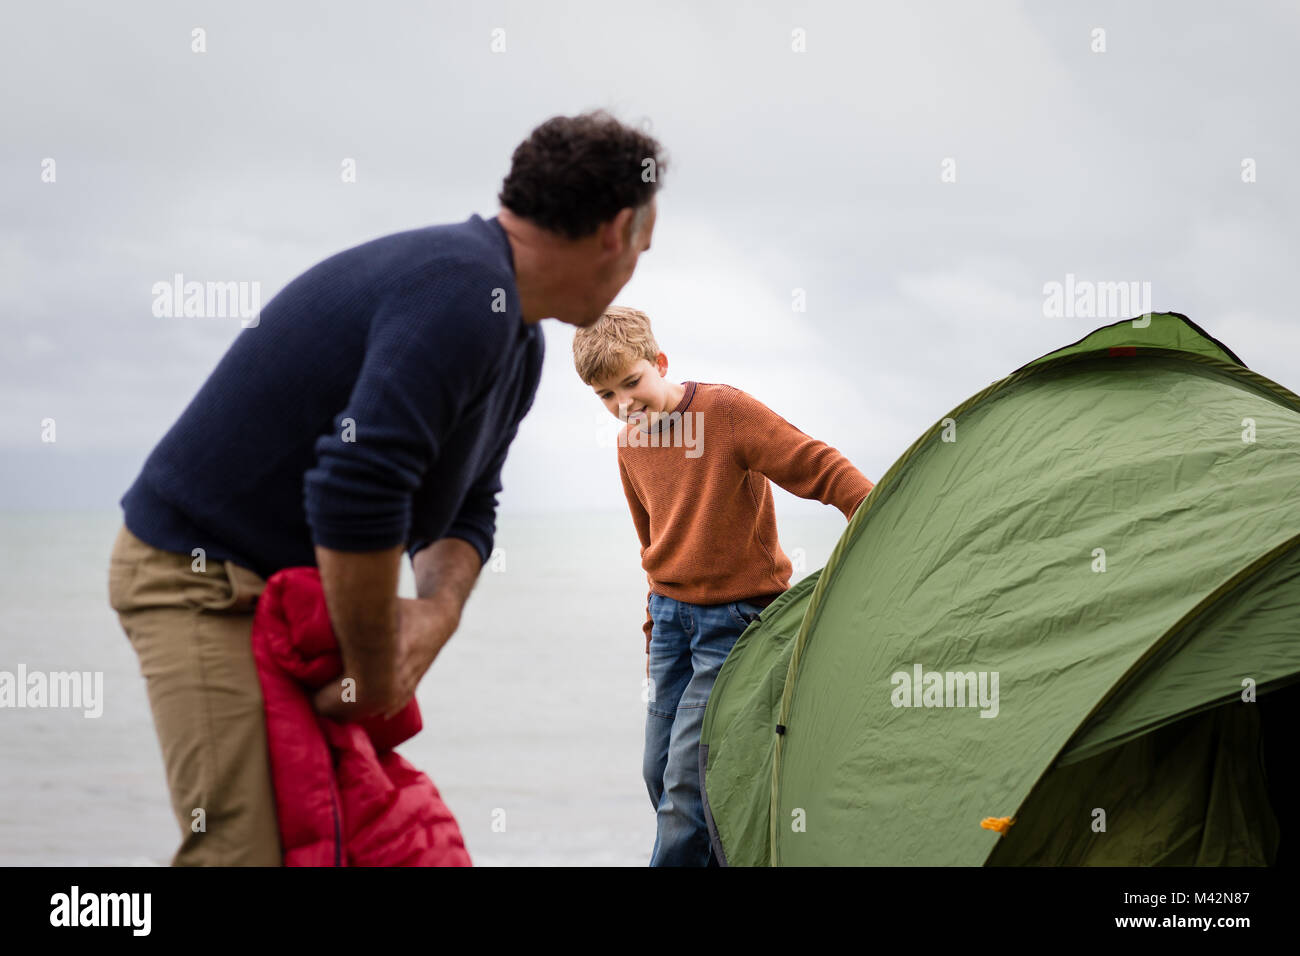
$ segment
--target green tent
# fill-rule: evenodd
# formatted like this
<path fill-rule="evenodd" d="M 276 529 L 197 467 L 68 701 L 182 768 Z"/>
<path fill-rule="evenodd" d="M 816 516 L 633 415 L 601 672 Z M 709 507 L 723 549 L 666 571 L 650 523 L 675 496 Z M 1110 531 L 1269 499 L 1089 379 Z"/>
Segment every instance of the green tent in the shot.
<path fill-rule="evenodd" d="M 795 584 L 750 625 L 724 664 L 708 704 L 700 743 L 706 813 L 716 853 L 730 865 L 1263 864 L 1280 862 L 1299 807 L 1291 747 L 1300 713 L 1300 511 L 1300 396 L 1257 374 L 1185 316 L 1164 312 L 1115 323 L 1024 366 L 961 404 L 921 436 L 886 473 L 856 513 L 823 569 Z"/>

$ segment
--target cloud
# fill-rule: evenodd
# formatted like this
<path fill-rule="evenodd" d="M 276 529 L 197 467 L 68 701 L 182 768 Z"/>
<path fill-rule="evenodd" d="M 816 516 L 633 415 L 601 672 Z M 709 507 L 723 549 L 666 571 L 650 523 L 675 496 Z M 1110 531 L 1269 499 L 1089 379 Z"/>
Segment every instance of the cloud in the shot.
<path fill-rule="evenodd" d="M 1293 7 L 1235 9 L 1229 29 L 1213 4 L 1094 4 L 1087 10 L 1007 3 L 747 4 L 743 13 L 679 1 L 639 8 L 593 3 L 468 5 L 395 3 L 377 7 L 137 3 L 129 18 L 104 7 L 51 3 L 17 10 L 0 44 L 5 142 L 0 158 L 0 311 L 8 347 L 0 351 L 0 448 L 29 472 L 0 472 L 0 498 L 58 505 L 73 482 L 80 500 L 114 502 L 123 490 L 124 461 L 142 462 L 237 334 L 238 322 L 155 319 L 149 312 L 151 283 L 173 275 L 261 282 L 264 300 L 327 255 L 393 231 L 496 212 L 496 192 L 516 143 L 545 117 L 605 105 L 629 120 L 648 118 L 670 153 L 655 244 L 619 300 L 648 310 L 670 358 L 670 375 L 741 386 L 878 477 L 921 431 L 977 389 L 1102 323 L 1043 317 L 1041 285 L 1071 273 L 1100 281 L 1151 280 L 1156 306 L 1185 312 L 1274 380 L 1300 388 L 1300 365 L 1289 285 L 1297 255 L 1300 187 L 1289 171 L 1300 137 L 1291 117 L 1300 16 Z M 547 322 L 548 357 L 541 392 L 508 460 L 503 508 L 623 508 L 610 448 L 600 446 L 600 407 L 571 370 L 568 329 Z M 86 455 L 57 482 L 42 481 L 39 420 L 56 415 L 65 454 Z M 208 52 L 190 52 L 193 27 L 207 29 Z M 1241 158 L 1257 160 L 1258 182 L 1241 182 Z M 1090 51 L 1091 30 L 1107 29 L 1107 52 Z M 42 159 L 57 160 L 58 182 L 41 182 Z M 791 52 L 793 28 L 806 29 L 807 53 Z M 490 52 L 495 27 L 506 29 L 507 53 Z M 356 160 L 357 183 L 340 181 L 343 160 Z M 955 160 L 956 182 L 941 182 L 943 160 Z M 806 312 L 792 308 L 796 288 L 806 295 Z"/>

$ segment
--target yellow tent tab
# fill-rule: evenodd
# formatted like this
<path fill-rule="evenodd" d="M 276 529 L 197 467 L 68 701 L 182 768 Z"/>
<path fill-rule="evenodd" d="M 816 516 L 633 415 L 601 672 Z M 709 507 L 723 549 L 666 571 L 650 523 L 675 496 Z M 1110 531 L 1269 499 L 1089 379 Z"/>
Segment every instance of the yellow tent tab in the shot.
<path fill-rule="evenodd" d="M 996 831 L 1005 836 L 1010 827 L 1016 822 L 1014 817 L 988 817 L 981 821 L 981 827 L 990 830 Z"/>

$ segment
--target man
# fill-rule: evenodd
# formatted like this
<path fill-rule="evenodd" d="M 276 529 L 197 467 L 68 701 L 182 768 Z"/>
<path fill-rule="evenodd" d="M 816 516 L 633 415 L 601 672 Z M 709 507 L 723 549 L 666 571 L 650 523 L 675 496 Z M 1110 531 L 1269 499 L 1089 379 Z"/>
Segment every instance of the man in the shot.
<path fill-rule="evenodd" d="M 392 234 L 331 256 L 291 282 L 263 309 L 258 325 L 243 331 L 146 463 L 122 501 L 125 515 L 110 562 L 109 599 L 141 661 L 182 840 L 174 865 L 279 865 L 280 854 L 260 689 L 249 640 L 254 606 L 268 576 L 284 567 L 316 564 L 355 700 L 345 701 L 340 679 L 317 694 L 317 711 L 338 720 L 399 711 L 456 627 L 469 592 L 492 549 L 501 468 L 520 421 L 531 406 L 542 366 L 541 318 L 553 317 L 579 327 L 594 323 L 632 275 L 640 253 L 650 246 L 663 160 L 656 140 L 600 111 L 542 123 L 515 151 L 495 217 Z M 402 550 L 411 556 L 419 597 L 399 600 L 396 595 Z"/>

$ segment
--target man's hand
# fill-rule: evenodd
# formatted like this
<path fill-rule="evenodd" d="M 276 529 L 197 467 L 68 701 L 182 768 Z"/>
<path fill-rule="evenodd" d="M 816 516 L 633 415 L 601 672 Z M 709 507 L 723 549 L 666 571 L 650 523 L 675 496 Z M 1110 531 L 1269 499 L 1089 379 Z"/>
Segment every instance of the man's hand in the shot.
<path fill-rule="evenodd" d="M 483 563 L 477 550 L 463 539 L 444 538 L 416 553 L 413 562 L 418 599 L 396 598 L 401 547 L 374 553 L 341 553 L 317 546 L 316 553 L 329 614 L 343 657 L 344 674 L 316 692 L 313 703 L 319 714 L 341 721 L 354 720 L 377 714 L 393 717 L 412 699 L 417 684 L 458 625 L 462 609 Z M 355 700 L 343 700 L 343 679 L 353 679 Z"/>
<path fill-rule="evenodd" d="M 346 673 L 323 687 L 315 694 L 315 709 L 322 715 L 338 721 L 358 720 L 381 712 L 387 720 L 399 713 L 414 696 L 418 684 L 459 624 L 459 610 L 448 606 L 448 602 L 436 599 L 410 599 L 398 598 L 397 603 L 398 623 L 395 658 L 391 679 L 378 686 L 363 687 L 359 681 L 356 685 L 355 700 L 344 701 L 343 696 L 343 679 L 351 676 Z"/>

